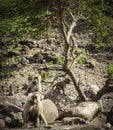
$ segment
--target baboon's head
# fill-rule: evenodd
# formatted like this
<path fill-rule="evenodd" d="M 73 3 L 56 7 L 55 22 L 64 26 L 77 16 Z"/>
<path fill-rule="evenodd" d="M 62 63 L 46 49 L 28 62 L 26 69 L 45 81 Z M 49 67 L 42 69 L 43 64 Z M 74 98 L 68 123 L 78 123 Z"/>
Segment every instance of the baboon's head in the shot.
<path fill-rule="evenodd" d="M 37 93 L 29 93 L 28 97 L 28 101 L 32 103 L 32 104 L 36 104 L 38 101 L 39 99 L 40 101 L 40 98 Z"/>
<path fill-rule="evenodd" d="M 38 82 L 38 77 L 34 77 L 32 83 L 34 85 L 36 85 Z"/>
<path fill-rule="evenodd" d="M 33 98 L 34 103 L 36 103 L 40 101 L 41 101 L 41 97 L 40 93 L 34 93 Z"/>
<path fill-rule="evenodd" d="M 70 82 L 70 80 L 67 76 L 64 81 L 67 83 L 65 84 L 69 84 Z"/>

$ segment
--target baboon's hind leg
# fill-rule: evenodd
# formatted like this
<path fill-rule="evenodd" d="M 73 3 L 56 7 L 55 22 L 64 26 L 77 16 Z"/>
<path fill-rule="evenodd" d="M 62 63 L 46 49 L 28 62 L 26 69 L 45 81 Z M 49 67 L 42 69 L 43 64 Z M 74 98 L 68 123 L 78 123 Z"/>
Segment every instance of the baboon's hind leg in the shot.
<path fill-rule="evenodd" d="M 46 126 L 47 124 L 47 122 L 44 116 L 43 115 L 42 113 L 41 115 L 42 121 L 43 121 Z"/>

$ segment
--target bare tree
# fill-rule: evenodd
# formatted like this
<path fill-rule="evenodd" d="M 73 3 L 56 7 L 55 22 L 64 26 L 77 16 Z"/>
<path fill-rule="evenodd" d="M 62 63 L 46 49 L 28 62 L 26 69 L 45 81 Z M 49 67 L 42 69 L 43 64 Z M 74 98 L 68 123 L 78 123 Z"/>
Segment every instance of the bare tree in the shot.
<path fill-rule="evenodd" d="M 87 99 L 85 95 L 82 91 L 79 86 L 79 82 L 77 81 L 77 77 L 74 75 L 73 70 L 74 61 L 76 61 L 76 57 L 78 57 L 73 53 L 77 46 L 74 41 L 73 39 L 72 32 L 74 28 L 77 24 L 77 23 L 80 19 L 84 19 L 84 16 L 78 11 L 79 12 L 75 14 L 77 15 L 73 15 L 73 14 L 70 10 L 69 8 L 71 7 L 73 3 L 76 4 L 80 5 L 81 7 L 81 1 L 71 0 L 65 1 L 59 0 L 55 1 L 55 0 L 54 1 L 52 5 L 53 9 L 56 12 L 54 13 L 58 12 L 57 13 L 56 17 L 57 16 L 56 20 L 59 20 L 61 25 L 61 30 L 64 41 L 64 58 L 63 71 L 65 72 L 64 76 L 69 75 L 69 76 L 72 80 L 75 88 L 78 93 L 79 97 L 80 97 L 81 101 L 86 101 Z M 107 82 L 104 87 L 99 91 L 98 92 L 92 100 L 92 101 L 96 101 L 100 99 L 102 95 L 111 91 L 113 91 L 113 87 L 108 87 L 108 86 Z M 70 53 L 72 58 L 71 60 L 71 64 L 70 61 Z M 59 77 L 57 76 L 58 77 L 54 79 L 53 82 Z M 67 17 L 68 15 L 69 20 L 68 22 Z M 54 5 L 56 6 L 53 6 Z"/>
<path fill-rule="evenodd" d="M 78 83 L 77 78 L 75 78 L 73 71 L 73 67 L 72 67 L 74 60 L 75 57 L 74 56 L 71 62 L 72 62 L 71 65 L 69 61 L 70 57 L 70 49 L 72 52 L 71 47 L 74 48 L 75 44 L 72 36 L 72 31 L 75 26 L 76 26 L 77 22 L 81 17 L 79 13 L 78 16 L 74 17 L 74 16 L 68 8 L 67 10 L 61 9 L 59 15 L 60 17 L 61 29 L 64 40 L 64 45 L 65 43 L 64 50 L 64 54 L 65 60 L 63 66 L 63 70 L 72 80 L 75 88 L 78 93 L 79 96 L 82 101 L 86 101 L 87 99 L 83 92 L 82 91 L 79 86 L 79 81 Z M 70 15 L 71 23 L 69 24 L 66 22 L 65 17 L 65 11 Z"/>

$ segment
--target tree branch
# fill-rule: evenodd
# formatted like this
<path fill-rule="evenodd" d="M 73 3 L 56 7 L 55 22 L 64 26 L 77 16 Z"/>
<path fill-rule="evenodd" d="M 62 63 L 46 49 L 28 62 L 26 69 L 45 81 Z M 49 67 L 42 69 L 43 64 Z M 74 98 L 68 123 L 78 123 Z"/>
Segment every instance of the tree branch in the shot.
<path fill-rule="evenodd" d="M 106 82 L 103 88 L 101 89 L 99 90 L 101 91 L 98 91 L 97 95 L 91 100 L 96 101 L 97 101 L 105 94 L 111 92 L 113 92 L 113 78 L 108 78 L 110 79 L 106 80 Z"/>
<path fill-rule="evenodd" d="M 63 10 L 62 13 L 60 11 L 61 15 L 60 13 L 60 18 L 61 28 L 64 39 L 65 46 L 64 50 L 65 54 L 64 53 L 65 59 L 63 69 L 65 73 L 69 75 L 73 82 L 75 88 L 78 93 L 78 95 L 79 95 L 81 100 L 84 101 L 88 100 L 87 99 L 81 89 L 80 89 L 78 81 L 75 79 L 74 74 L 69 66 L 69 61 L 68 63 L 69 59 L 69 55 L 70 45 L 69 39 L 70 41 L 72 31 L 75 25 L 76 25 L 76 21 L 74 20 L 70 26 L 68 31 L 66 34 L 66 27 L 64 23 L 63 16 Z"/>

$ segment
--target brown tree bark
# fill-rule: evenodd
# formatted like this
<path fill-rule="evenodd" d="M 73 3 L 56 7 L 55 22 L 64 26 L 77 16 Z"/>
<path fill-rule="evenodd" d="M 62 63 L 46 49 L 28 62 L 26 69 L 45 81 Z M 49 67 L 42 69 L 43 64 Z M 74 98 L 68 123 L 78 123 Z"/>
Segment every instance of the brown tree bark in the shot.
<path fill-rule="evenodd" d="M 92 100 L 94 101 L 98 101 L 104 94 L 111 92 L 113 92 L 113 78 L 108 78 L 106 81 L 106 82 L 103 88 L 101 90 L 100 88 L 100 92 L 99 90 L 97 94 Z"/>
<path fill-rule="evenodd" d="M 79 84 L 75 77 L 73 71 L 72 73 L 72 68 L 73 67 L 69 66 L 69 52 L 70 54 L 69 50 L 70 52 L 70 47 L 71 43 L 70 40 L 72 37 L 71 35 L 72 31 L 76 24 L 77 20 L 78 19 L 76 19 L 72 16 L 71 12 L 69 12 L 73 19 L 72 23 L 70 25 L 68 30 L 66 30 L 67 27 L 65 26 L 63 16 L 63 9 L 61 13 L 60 11 L 60 16 L 61 30 L 63 35 L 65 47 L 64 45 L 64 55 L 65 59 L 63 67 L 64 72 L 69 75 L 69 76 L 72 80 L 75 88 L 78 93 L 79 97 L 80 97 L 81 101 L 86 101 L 87 99 L 85 95 L 82 91 L 79 86 Z"/>

